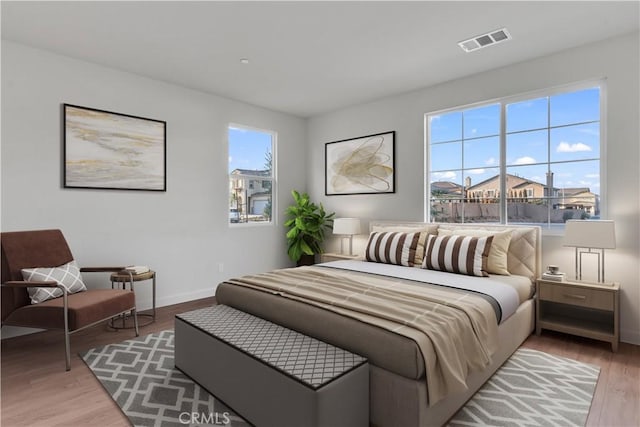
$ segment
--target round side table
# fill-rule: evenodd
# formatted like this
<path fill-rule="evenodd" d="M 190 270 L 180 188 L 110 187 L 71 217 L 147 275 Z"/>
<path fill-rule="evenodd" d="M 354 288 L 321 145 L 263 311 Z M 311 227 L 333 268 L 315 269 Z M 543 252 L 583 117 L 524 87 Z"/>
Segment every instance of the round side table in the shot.
<path fill-rule="evenodd" d="M 138 318 L 143 317 L 149 318 L 149 320 L 143 323 L 139 322 L 139 327 L 147 325 L 154 322 L 156 318 L 156 272 L 152 270 L 144 273 L 136 274 L 123 270 L 116 273 L 112 273 L 110 278 L 111 280 L 112 289 L 118 287 L 122 286 L 122 289 L 126 289 L 126 285 L 129 284 L 131 291 L 135 293 L 134 282 L 152 280 L 152 313 L 137 313 Z M 133 326 L 126 326 L 126 318 L 131 316 L 123 315 L 122 317 L 122 326 L 116 326 L 113 318 L 111 320 L 109 326 L 115 329 L 124 329 L 133 328 Z"/>

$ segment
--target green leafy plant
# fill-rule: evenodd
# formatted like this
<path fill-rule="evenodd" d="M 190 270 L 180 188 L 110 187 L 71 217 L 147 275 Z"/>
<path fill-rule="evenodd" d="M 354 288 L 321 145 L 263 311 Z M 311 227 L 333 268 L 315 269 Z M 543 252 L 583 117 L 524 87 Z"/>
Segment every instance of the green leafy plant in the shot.
<path fill-rule="evenodd" d="M 321 245 L 324 240 L 325 234 L 325 230 L 332 226 L 335 213 L 327 214 L 321 203 L 317 205 L 311 201 L 307 193 L 299 194 L 296 190 L 292 190 L 292 195 L 295 203 L 286 209 L 287 220 L 284 224 L 288 229 L 286 236 L 288 243 L 288 254 L 291 260 L 299 262 L 303 255 L 307 255 L 312 256 L 318 253 L 322 253 L 322 249 Z"/>

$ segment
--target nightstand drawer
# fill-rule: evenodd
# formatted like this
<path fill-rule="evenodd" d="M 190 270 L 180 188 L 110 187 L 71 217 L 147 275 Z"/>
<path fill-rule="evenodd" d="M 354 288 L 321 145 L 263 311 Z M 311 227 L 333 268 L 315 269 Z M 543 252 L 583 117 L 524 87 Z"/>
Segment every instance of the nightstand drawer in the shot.
<path fill-rule="evenodd" d="M 539 298 L 543 300 L 597 309 L 612 311 L 614 310 L 614 293 L 602 290 L 584 288 L 576 286 L 559 284 L 540 283 L 539 289 L 540 293 Z"/>

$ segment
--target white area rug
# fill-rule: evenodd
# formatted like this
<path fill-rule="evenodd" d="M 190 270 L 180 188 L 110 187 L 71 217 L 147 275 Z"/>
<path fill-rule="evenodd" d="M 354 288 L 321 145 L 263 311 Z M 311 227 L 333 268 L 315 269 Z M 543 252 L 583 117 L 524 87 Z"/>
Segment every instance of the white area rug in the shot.
<path fill-rule="evenodd" d="M 514 354 L 451 420 L 448 426 L 585 426 L 600 370 L 598 366 L 584 364 L 570 359 L 555 356 L 535 350 L 520 348 Z"/>
<path fill-rule="evenodd" d="M 173 366 L 174 331 L 168 330 L 119 343 L 92 349 L 81 355 L 85 362 L 134 426 L 148 426 L 223 425 L 237 427 L 249 426 L 246 421 Z M 450 426 L 585 426 L 600 369 L 594 366 L 528 349 L 519 349 L 451 420 Z"/>

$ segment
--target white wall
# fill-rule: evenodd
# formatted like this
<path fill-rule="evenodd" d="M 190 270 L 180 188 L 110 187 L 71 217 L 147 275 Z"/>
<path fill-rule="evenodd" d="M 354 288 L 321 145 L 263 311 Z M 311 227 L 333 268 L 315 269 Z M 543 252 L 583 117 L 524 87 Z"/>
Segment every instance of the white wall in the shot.
<path fill-rule="evenodd" d="M 337 212 L 337 216 L 357 216 L 365 220 L 380 219 L 423 220 L 423 175 L 424 113 L 491 99 L 597 78 L 607 77 L 607 144 L 604 164 L 606 175 L 603 180 L 606 191 L 605 208 L 609 218 L 616 221 L 618 248 L 607 253 L 607 278 L 621 282 L 621 335 L 623 341 L 640 343 L 640 238 L 639 116 L 639 41 L 636 33 L 502 68 L 409 93 L 346 109 L 310 119 L 308 128 L 309 192 L 315 201 L 321 201 L 328 210 Z M 324 196 L 324 143 L 392 130 L 396 130 L 396 194 L 332 196 Z M 544 236 L 543 241 L 543 265 L 557 264 L 566 272 L 573 272 L 573 251 L 561 246 L 561 236 Z M 328 249 L 335 249 L 340 244 L 335 240 L 328 243 Z M 355 243 L 362 247 L 364 236 Z"/>
<path fill-rule="evenodd" d="M 306 123 L 303 119 L 43 51 L 10 42 L 2 41 L 1 231 L 61 227 L 80 266 L 136 264 L 148 265 L 158 273 L 157 305 L 161 306 L 213 295 L 216 285 L 224 278 L 281 267 L 289 263 L 281 214 L 291 199 L 290 190 L 306 188 L 305 155 Z M 62 189 L 62 103 L 68 103 L 167 121 L 167 192 Z M 278 196 L 274 210 L 276 226 L 228 227 L 227 127 L 230 122 L 277 131 Z M 150 286 L 141 284 L 136 287 L 139 309 L 149 308 L 151 304 Z M 92 287 L 108 285 L 108 275 L 99 279 L 84 276 Z M 3 338 L 12 333 L 3 328 Z"/>

